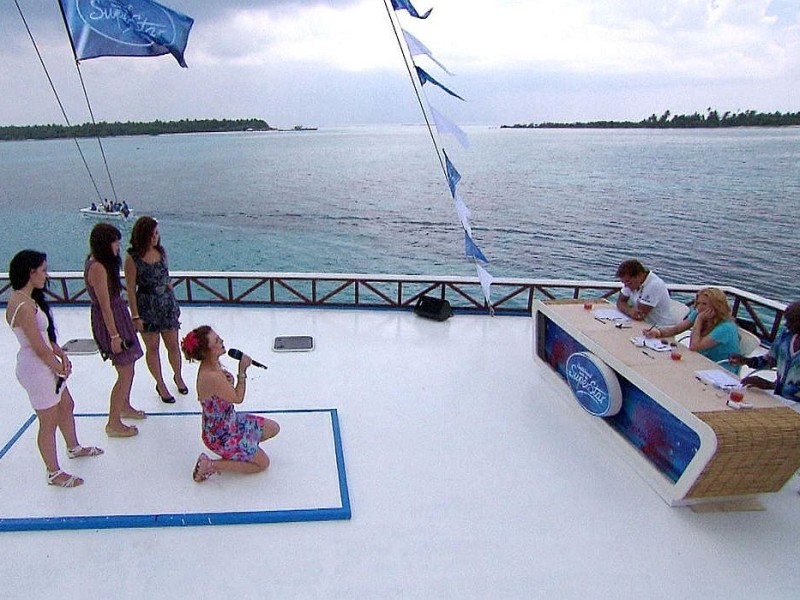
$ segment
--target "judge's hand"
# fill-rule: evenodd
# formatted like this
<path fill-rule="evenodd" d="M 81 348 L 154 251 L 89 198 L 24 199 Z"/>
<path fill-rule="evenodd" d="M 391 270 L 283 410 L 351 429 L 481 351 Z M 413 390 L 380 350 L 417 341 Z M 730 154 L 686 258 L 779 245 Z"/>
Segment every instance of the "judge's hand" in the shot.
<path fill-rule="evenodd" d="M 743 356 L 744 355 L 734 353 L 729 356 L 728 361 L 730 364 L 738 366 L 743 365 L 747 363 L 747 357 Z"/>
<path fill-rule="evenodd" d="M 746 386 L 753 387 L 760 389 L 769 390 L 774 389 L 774 383 L 757 376 L 748 376 L 741 380 L 741 384 Z"/>

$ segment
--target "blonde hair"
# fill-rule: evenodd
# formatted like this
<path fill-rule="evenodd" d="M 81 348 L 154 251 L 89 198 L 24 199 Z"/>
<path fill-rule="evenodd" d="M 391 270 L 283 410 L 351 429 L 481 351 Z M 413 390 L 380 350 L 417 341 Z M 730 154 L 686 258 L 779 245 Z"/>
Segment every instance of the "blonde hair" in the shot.
<path fill-rule="evenodd" d="M 731 309 L 726 296 L 724 292 L 718 288 L 709 287 L 701 289 L 697 292 L 696 297 L 698 299 L 702 296 L 706 297 L 709 303 L 714 310 L 715 316 L 712 323 L 708 324 L 708 332 L 704 332 L 705 335 L 720 323 L 727 320 L 733 320 Z"/>

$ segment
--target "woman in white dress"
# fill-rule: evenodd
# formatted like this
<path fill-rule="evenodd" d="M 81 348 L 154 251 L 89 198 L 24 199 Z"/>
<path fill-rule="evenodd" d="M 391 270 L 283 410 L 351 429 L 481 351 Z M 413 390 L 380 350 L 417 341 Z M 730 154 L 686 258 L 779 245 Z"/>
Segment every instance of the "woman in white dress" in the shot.
<path fill-rule="evenodd" d="M 74 402 L 65 382 L 71 374 L 72 366 L 66 354 L 57 343 L 51 313 L 43 292 L 47 282 L 47 263 L 46 254 L 32 250 L 23 250 L 14 256 L 9 267 L 9 279 L 14 292 L 10 295 L 5 314 L 6 320 L 20 343 L 17 359 L 16 377 L 26 391 L 39 423 L 37 444 L 47 470 L 47 480 L 50 485 L 62 487 L 76 487 L 83 483 L 82 479 L 62 471 L 59 465 L 56 443 L 56 429 L 60 430 L 66 444 L 69 458 L 97 456 L 103 453 L 102 449 L 95 447 L 82 447 L 78 441 L 74 416 Z"/>

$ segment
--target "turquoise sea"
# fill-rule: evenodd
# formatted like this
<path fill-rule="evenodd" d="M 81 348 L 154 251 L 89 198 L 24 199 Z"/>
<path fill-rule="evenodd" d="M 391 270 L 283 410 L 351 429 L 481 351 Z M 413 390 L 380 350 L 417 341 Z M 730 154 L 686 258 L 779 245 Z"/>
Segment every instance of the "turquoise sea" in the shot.
<path fill-rule="evenodd" d="M 713 130 L 513 130 L 475 126 L 466 128 L 472 147 L 444 146 L 463 178 L 457 189 L 472 213 L 473 237 L 491 262 L 487 269 L 496 277 L 613 279 L 616 265 L 625 258 L 638 257 L 670 283 L 728 283 L 784 302 L 800 298 L 798 251 L 800 212 L 800 128 Z M 128 137 L 102 140 L 118 195 L 138 213 L 158 217 L 173 270 L 211 270 L 475 275 L 474 265 L 463 257 L 463 234 L 427 129 L 419 126 L 324 128 L 317 131 Z M 87 236 L 94 222 L 77 212 L 96 197 L 73 140 L 0 142 L 0 212 L 3 224 L 0 252 L 4 265 L 19 248 L 32 247 L 48 252 L 51 271 L 80 270 L 88 249 Z M 112 197 L 95 140 L 80 141 L 103 194 Z"/>

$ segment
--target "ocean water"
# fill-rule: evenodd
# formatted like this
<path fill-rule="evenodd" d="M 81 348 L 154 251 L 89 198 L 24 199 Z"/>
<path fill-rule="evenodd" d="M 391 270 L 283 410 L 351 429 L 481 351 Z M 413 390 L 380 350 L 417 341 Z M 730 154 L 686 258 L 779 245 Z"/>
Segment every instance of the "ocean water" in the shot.
<path fill-rule="evenodd" d="M 800 212 L 800 128 L 713 130 L 510 130 L 468 126 L 471 149 L 445 146 L 463 178 L 457 189 L 472 213 L 473 237 L 491 262 L 487 269 L 496 277 L 586 278 L 611 280 L 619 261 L 636 256 L 670 283 L 728 283 L 784 302 L 800 298 L 798 255 Z M 474 276 L 474 265 L 464 257 L 463 236 L 442 169 L 426 128 L 415 126 L 324 129 L 316 131 L 129 137 L 103 140 L 117 194 L 138 213 L 157 217 L 173 270 L 208 270 L 377 273 Z M 18 249 L 32 247 L 48 252 L 51 270 L 80 270 L 88 249 L 88 234 L 94 222 L 77 212 L 96 197 L 73 140 L 0 142 L 0 212 L 3 222 L 0 256 L 5 264 Z M 80 141 L 102 193 L 112 197 L 95 140 Z"/>

